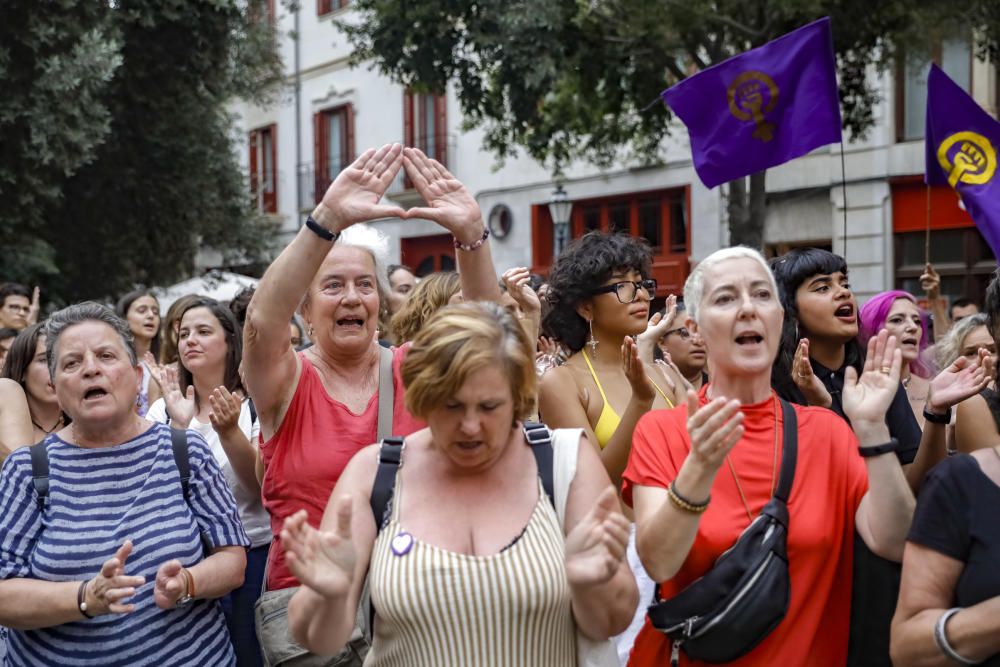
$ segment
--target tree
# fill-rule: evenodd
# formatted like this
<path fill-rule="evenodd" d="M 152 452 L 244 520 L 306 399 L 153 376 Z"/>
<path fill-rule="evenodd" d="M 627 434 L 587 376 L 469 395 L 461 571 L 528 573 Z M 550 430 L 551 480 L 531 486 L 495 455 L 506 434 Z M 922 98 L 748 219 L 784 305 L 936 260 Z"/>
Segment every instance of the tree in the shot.
<path fill-rule="evenodd" d="M 354 64 L 371 61 L 388 77 L 414 89 L 439 92 L 453 80 L 468 125 L 484 129 L 484 146 L 501 160 L 522 149 L 557 172 L 572 159 L 586 159 L 604 167 L 617 158 L 654 165 L 662 156 L 663 137 L 670 131 L 670 113 L 657 101 L 660 91 L 690 74 L 781 35 L 827 14 L 832 18 L 839 73 L 844 128 L 861 138 L 873 123 L 872 109 L 878 100 L 868 70 L 887 67 L 901 49 L 948 30 L 977 26 L 980 51 L 997 57 L 1000 32 L 1000 2 L 977 0 L 958 6 L 945 2 L 842 0 L 590 0 L 537 0 L 468 2 L 464 0 L 354 0 L 361 20 L 339 23 L 355 48 Z M 762 245 L 765 196 L 763 172 L 729 184 L 730 242 Z"/>
<path fill-rule="evenodd" d="M 36 200 L 35 213 L 2 214 L 0 230 L 19 247 L 28 238 L 40 245 L 44 263 L 5 262 L 3 275 L 41 283 L 49 300 L 72 301 L 84 298 L 111 298 L 137 284 L 162 284 L 191 273 L 199 247 L 220 249 L 228 263 L 249 263 L 262 256 L 274 231 L 266 219 L 252 211 L 249 189 L 238 163 L 228 102 L 237 96 L 260 101 L 276 91 L 281 72 L 273 29 L 255 18 L 263 15 L 256 0 L 249 7 L 237 0 L 121 0 L 113 4 L 63 0 L 63 8 L 94 13 L 93 50 L 109 60 L 105 68 L 79 66 L 74 83 L 93 93 L 85 106 L 66 84 L 54 96 L 48 117 L 37 109 L 38 86 L 27 81 L 19 92 L 26 127 L 46 126 L 58 146 L 71 141 L 78 132 L 88 138 L 75 144 L 76 160 L 64 159 L 45 171 L 38 169 L 29 178 L 4 156 L 0 196 L 23 191 Z M 37 26 L 35 42 L 46 43 L 48 33 L 64 21 L 50 4 L 17 0 L 23 24 Z M 8 63 L 0 78 L 9 72 L 28 79 L 37 68 L 29 54 Z M 70 109 L 87 106 L 83 122 L 50 122 L 51 107 Z M 31 146 L 0 118 L 0 130 L 21 154 L 31 155 Z M 61 64 L 71 59 L 73 38 L 52 57 Z M 92 44 L 74 35 L 77 44 Z"/>

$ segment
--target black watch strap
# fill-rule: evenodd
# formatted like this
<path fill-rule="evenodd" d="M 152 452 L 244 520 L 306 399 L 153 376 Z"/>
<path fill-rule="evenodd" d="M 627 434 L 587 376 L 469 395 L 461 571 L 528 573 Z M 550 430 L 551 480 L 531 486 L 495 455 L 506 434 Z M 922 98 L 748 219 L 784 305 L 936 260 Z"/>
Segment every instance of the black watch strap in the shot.
<path fill-rule="evenodd" d="M 891 438 L 888 442 L 880 445 L 872 446 L 863 446 L 859 447 L 859 452 L 862 457 L 870 457 L 879 456 L 887 453 L 896 452 L 899 445 L 897 438 Z"/>
<path fill-rule="evenodd" d="M 952 415 L 952 409 L 949 407 L 944 414 L 936 414 L 929 411 L 926 406 L 923 409 L 923 416 L 925 421 L 936 424 L 947 425 L 950 423 Z"/>
<path fill-rule="evenodd" d="M 336 241 L 341 234 L 338 232 L 332 232 L 321 226 L 310 214 L 306 220 L 306 226 L 314 233 L 322 239 L 326 241 Z"/>

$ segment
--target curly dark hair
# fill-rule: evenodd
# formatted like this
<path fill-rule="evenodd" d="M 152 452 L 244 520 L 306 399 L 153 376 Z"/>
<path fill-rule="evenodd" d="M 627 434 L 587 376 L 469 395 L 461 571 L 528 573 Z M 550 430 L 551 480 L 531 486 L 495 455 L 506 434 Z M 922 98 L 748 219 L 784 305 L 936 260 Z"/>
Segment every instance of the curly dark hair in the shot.
<path fill-rule="evenodd" d="M 772 386 L 781 397 L 788 401 L 804 404 L 805 400 L 792 381 L 791 370 L 799 338 L 806 332 L 800 332 L 796 296 L 797 289 L 810 277 L 819 274 L 848 273 L 847 264 L 843 257 L 822 249 L 809 247 L 794 249 L 784 255 L 770 259 L 769 263 L 779 289 L 779 297 L 784 310 L 784 318 L 778 353 L 772 369 Z M 856 337 L 846 344 L 846 361 L 860 372 L 864 354 Z"/>
<path fill-rule="evenodd" d="M 585 343 L 588 331 L 587 322 L 577 313 L 576 308 L 592 296 L 592 288 L 599 286 L 615 273 L 632 270 L 639 272 L 644 279 L 650 276 L 652 252 L 646 240 L 622 234 L 610 234 L 594 231 L 586 234 L 566 247 L 557 259 L 549 275 L 547 302 L 548 307 L 543 318 L 542 328 L 545 334 L 561 341 L 573 352 L 580 350 Z"/>

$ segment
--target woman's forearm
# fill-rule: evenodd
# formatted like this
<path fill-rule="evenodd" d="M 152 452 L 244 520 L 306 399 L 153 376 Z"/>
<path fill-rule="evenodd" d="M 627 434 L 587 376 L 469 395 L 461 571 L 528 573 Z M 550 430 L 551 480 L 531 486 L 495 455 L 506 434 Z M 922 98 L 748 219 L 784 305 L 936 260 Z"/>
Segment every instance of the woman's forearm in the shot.
<path fill-rule="evenodd" d="M 572 604 L 572 611 L 578 627 L 583 634 L 596 641 L 602 641 L 625 630 L 629 625 L 639 601 L 635 580 L 626 561 L 623 560 L 614 576 L 604 584 L 593 586 L 571 586 Z"/>
<path fill-rule="evenodd" d="M 636 547 L 643 565 L 653 580 L 659 583 L 671 579 L 687 559 L 696 537 L 701 515 L 680 509 L 668 499 L 666 489 L 657 489 L 655 493 L 645 493 L 651 501 L 660 503 L 646 519 L 640 519 L 637 524 Z M 703 470 L 686 459 L 674 481 L 677 492 L 690 501 L 699 503 L 709 499 L 716 472 Z"/>
<path fill-rule="evenodd" d="M 457 249 L 456 256 L 463 298 L 467 301 L 500 301 L 501 293 L 490 249 L 490 244 L 488 241 L 474 250 L 468 251 Z M 479 240 L 486 225 L 480 220 L 480 224 L 470 228 L 468 237 L 457 240 L 470 246 Z"/>
<path fill-rule="evenodd" d="M 872 551 L 886 559 L 901 561 L 906 539 L 915 509 L 915 499 L 897 458 L 893 452 L 865 458 L 870 487 L 861 502 L 856 519 L 861 536 Z M 853 426 L 861 447 L 877 445 L 888 441 L 888 430 L 884 422 L 866 423 L 855 422 Z M 943 427 L 937 428 L 943 440 Z"/>
<path fill-rule="evenodd" d="M 25 578 L 15 578 L 0 582 L 0 625 L 19 630 L 31 630 L 59 625 L 84 619 L 76 601 L 81 581 L 61 582 L 54 582 Z"/>
<path fill-rule="evenodd" d="M 349 641 L 356 617 L 356 610 L 352 611 L 348 609 L 348 596 L 330 598 L 322 596 L 306 586 L 302 586 L 293 596 L 288 607 L 289 628 L 296 641 L 311 652 L 320 655 L 333 655 L 342 649 Z"/>
<path fill-rule="evenodd" d="M 946 426 L 927 421 L 924 427 L 918 450 L 913 462 L 904 468 L 905 478 L 913 493 L 918 493 L 923 481 L 930 470 L 947 456 L 946 435 Z"/>
<path fill-rule="evenodd" d="M 199 599 L 213 599 L 221 597 L 242 585 L 246 566 L 246 550 L 240 546 L 228 546 L 218 548 L 209 556 L 188 570 L 195 583 L 195 597 Z"/>
<path fill-rule="evenodd" d="M 949 645 L 961 656 L 977 663 L 1000 654 L 1000 597 L 994 597 L 975 605 L 963 609 L 948 620 L 946 627 L 946 634 Z M 904 621 L 894 623 L 891 636 L 891 655 L 894 664 L 910 667 L 949 667 L 955 664 L 943 654 L 934 639 L 934 627 L 946 609 L 926 609 Z"/>
<path fill-rule="evenodd" d="M 223 433 L 219 433 L 220 442 L 233 469 L 234 474 L 241 485 L 255 496 L 260 494 L 260 484 L 257 478 L 256 472 L 257 450 L 238 426 L 237 426 Z"/>

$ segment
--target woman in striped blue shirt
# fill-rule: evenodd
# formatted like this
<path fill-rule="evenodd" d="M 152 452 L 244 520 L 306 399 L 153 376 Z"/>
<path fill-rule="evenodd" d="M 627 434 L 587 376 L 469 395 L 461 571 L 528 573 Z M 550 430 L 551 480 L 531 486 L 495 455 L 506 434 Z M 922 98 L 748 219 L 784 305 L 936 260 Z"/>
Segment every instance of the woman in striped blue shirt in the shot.
<path fill-rule="evenodd" d="M 46 332 L 49 369 L 61 407 L 72 419 L 71 425 L 47 437 L 41 446 L 48 463 L 48 493 L 39 492 L 29 447 L 9 456 L 0 472 L 0 625 L 10 627 L 5 665 L 155 665 L 159 666 L 236 664 L 217 598 L 241 585 L 249 542 L 239 519 L 235 501 L 213 456 L 200 434 L 186 433 L 187 456 L 173 454 L 170 428 L 141 419 L 134 410 L 140 375 L 128 326 L 104 306 L 86 302 L 58 312 L 49 321 Z M 182 479 L 183 460 L 191 470 L 185 486 Z"/>

